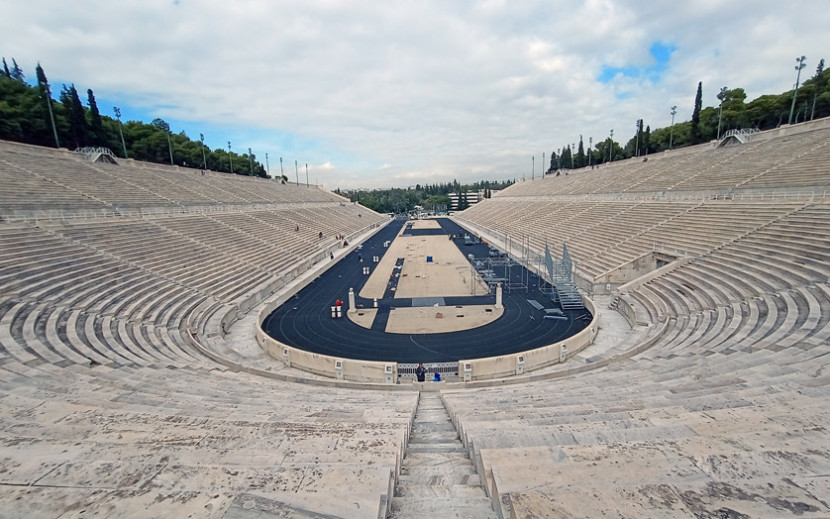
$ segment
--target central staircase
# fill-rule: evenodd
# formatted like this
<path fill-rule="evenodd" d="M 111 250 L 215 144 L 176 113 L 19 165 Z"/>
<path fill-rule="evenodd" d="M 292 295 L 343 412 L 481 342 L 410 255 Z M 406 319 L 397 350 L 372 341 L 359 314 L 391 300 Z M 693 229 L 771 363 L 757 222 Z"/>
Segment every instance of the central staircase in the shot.
<path fill-rule="evenodd" d="M 421 517 L 479 519 L 498 519 L 497 513 L 492 510 L 490 500 L 485 494 L 479 479 L 445 407 L 438 393 L 430 392 L 421 392 L 412 430 L 402 463 L 401 472 L 392 501 L 389 518 L 399 519 Z"/>

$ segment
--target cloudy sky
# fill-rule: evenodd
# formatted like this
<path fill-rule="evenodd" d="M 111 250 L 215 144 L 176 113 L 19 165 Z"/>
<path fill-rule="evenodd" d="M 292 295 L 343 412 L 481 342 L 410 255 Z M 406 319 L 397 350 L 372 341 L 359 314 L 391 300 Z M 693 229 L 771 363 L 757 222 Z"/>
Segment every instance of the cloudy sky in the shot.
<path fill-rule="evenodd" d="M 308 165 L 310 178 L 328 188 L 403 187 L 420 183 L 529 177 L 542 171 L 542 154 L 589 137 L 598 142 L 614 129 L 615 140 L 624 143 L 635 133 L 636 118 L 655 128 L 670 124 L 670 105 L 678 105 L 677 121 L 690 120 L 697 81 L 704 82 L 704 105 L 715 105 L 720 86 L 745 88 L 749 99 L 790 89 L 795 81 L 795 57 L 807 56 L 803 79 L 812 75 L 820 58 L 830 58 L 830 11 L 826 0 L 724 0 L 446 1 L 304 0 L 300 1 L 170 0 L 79 1 L 11 0 L 4 3 L 0 20 L 0 55 L 16 59 L 30 80 L 39 60 L 57 93 L 61 83 L 74 83 L 80 92 L 92 87 L 104 114 L 117 104 L 126 118 L 147 121 L 159 116 L 194 139 L 204 132 L 207 145 L 245 152 L 250 146 L 263 163 L 267 151 L 272 174 L 279 172 L 279 157 L 283 157 L 289 174 L 295 160 Z"/>

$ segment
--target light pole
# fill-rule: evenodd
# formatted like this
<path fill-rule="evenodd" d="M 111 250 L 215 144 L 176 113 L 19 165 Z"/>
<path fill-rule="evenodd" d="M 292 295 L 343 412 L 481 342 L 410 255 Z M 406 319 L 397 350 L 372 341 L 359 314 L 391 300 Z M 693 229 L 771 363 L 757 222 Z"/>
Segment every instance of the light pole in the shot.
<path fill-rule="evenodd" d="M 574 160 L 576 146 L 574 142 L 571 147 L 571 168 L 572 170 L 575 169 Z"/>
<path fill-rule="evenodd" d="M 722 116 L 722 108 L 723 102 L 726 96 L 726 93 L 728 90 L 726 86 L 723 86 L 720 90 L 717 96 L 720 102 L 719 111 L 719 117 L 717 135 L 717 139 L 719 142 L 720 136 Z"/>
<path fill-rule="evenodd" d="M 592 146 L 592 137 L 589 137 L 588 157 L 588 166 L 591 167 L 592 165 L 592 152 L 591 154 Z"/>
<path fill-rule="evenodd" d="M 125 142 L 122 129 L 123 125 L 121 121 L 121 110 L 117 107 L 113 107 L 114 112 L 119 122 L 119 131 L 121 139 L 124 156 L 125 159 L 128 158 L 127 153 Z"/>
<path fill-rule="evenodd" d="M 307 182 L 307 187 L 309 187 L 309 181 L 308 170 L 308 166 L 306 162 L 305 165 L 306 178 Z"/>
<path fill-rule="evenodd" d="M 171 141 L 170 130 L 166 131 L 165 132 L 167 136 L 170 159 L 171 166 L 174 165 L 173 154 L 172 143 Z"/>
<path fill-rule="evenodd" d="M 532 180 L 536 179 L 535 178 L 535 156 L 536 155 L 532 156 Z"/>
<path fill-rule="evenodd" d="M 800 79 L 800 72 L 805 66 L 804 62 L 806 58 L 802 55 L 800 58 L 796 58 L 797 65 L 794 67 L 797 72 L 797 79 L 795 89 L 793 94 L 793 98 L 790 112 L 788 122 L 788 124 L 792 124 L 794 109 L 796 102 L 797 92 L 799 87 Z"/>
<path fill-rule="evenodd" d="M 670 130 L 670 138 L 669 149 L 672 149 L 673 141 L 673 129 L 675 117 L 677 107 L 678 106 L 674 105 L 671 108 L 671 112 L 672 120 Z"/>
<path fill-rule="evenodd" d="M 230 171 L 233 175 L 234 170 L 233 169 L 232 157 L 231 150 L 231 142 L 229 141 L 228 140 L 229 159 L 230 167 Z"/>
<path fill-rule="evenodd" d="M 206 158 L 204 146 L 204 137 L 203 133 L 200 133 L 200 139 L 202 148 L 203 160 L 203 170 L 206 170 Z"/>
<path fill-rule="evenodd" d="M 250 147 L 248 148 L 249 160 L 250 175 L 253 176 L 254 176 L 253 168 L 252 151 Z"/>
<path fill-rule="evenodd" d="M 639 140 L 641 124 L 641 119 L 638 119 L 635 124 L 636 128 L 635 150 L 635 157 L 639 156 Z"/>
<path fill-rule="evenodd" d="M 298 163 L 296 159 L 295 162 L 295 174 L 296 184 L 299 185 L 298 168 Z"/>
<path fill-rule="evenodd" d="M 266 155 L 266 174 L 270 177 L 269 155 L 266 151 L 265 157 Z"/>
<path fill-rule="evenodd" d="M 284 177 L 283 163 L 283 159 L 284 158 L 280 157 L 280 165 L 281 177 L 281 181 L 285 176 Z"/>
<path fill-rule="evenodd" d="M 612 129 L 610 130 L 609 145 L 609 162 L 612 162 L 613 158 L 613 136 L 614 130 Z"/>

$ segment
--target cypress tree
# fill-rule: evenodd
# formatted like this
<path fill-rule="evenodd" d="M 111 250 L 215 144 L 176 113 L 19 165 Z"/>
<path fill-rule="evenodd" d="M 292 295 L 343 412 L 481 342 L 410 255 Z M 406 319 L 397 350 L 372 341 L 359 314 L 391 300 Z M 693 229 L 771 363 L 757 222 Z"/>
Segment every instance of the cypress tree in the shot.
<path fill-rule="evenodd" d="M 41 95 L 44 99 L 48 110 L 48 115 L 53 131 L 56 147 L 60 149 L 60 144 L 56 127 L 51 103 L 52 101 L 50 88 L 44 71 L 39 62 L 36 68 L 36 74 Z"/>
<path fill-rule="evenodd" d="M 18 81 L 24 82 L 25 77 L 22 71 L 19 67 L 14 58 L 12 58 L 13 65 L 9 75 L 9 77 Z"/>
<path fill-rule="evenodd" d="M 815 113 L 815 107 L 817 98 L 819 94 L 819 91 L 823 85 L 823 71 L 825 62 L 824 59 L 821 59 L 817 67 L 815 75 L 813 79 L 813 95 L 811 113 L 810 120 L 813 120 Z"/>
<path fill-rule="evenodd" d="M 103 127 L 101 116 L 92 89 L 88 89 L 87 92 L 88 96 L 90 144 L 98 146 L 105 146 L 107 142 Z"/>
<path fill-rule="evenodd" d="M 700 113 L 702 106 L 702 82 L 699 82 L 697 89 L 691 123 L 692 123 L 691 132 L 691 136 L 692 144 L 696 144 L 701 141 L 700 120 Z"/>
<path fill-rule="evenodd" d="M 4 56 L 2 60 L 3 66 L 3 75 L 6 77 L 10 77 L 10 71 L 6 62 L 5 58 Z"/>
<path fill-rule="evenodd" d="M 74 84 L 67 88 L 64 84 L 60 99 L 68 115 L 70 127 L 70 143 L 76 148 L 87 146 L 88 141 L 88 129 L 84 110 L 79 98 L 76 88 Z"/>

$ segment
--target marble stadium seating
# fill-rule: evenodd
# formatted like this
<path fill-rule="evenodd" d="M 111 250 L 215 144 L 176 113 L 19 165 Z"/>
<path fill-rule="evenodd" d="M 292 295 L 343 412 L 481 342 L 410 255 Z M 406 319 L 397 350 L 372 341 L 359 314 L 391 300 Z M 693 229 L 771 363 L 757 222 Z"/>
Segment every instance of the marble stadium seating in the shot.
<path fill-rule="evenodd" d="M 248 323 L 258 305 L 316 267 L 341 245 L 335 233 L 355 241 L 387 218 L 315 187 L 130 161 L 116 165 L 88 164 L 73 153 L 0 141 L 0 412 L 0 515 L 35 517 L 419 517 L 439 509 L 458 517 L 830 517 L 830 196 L 830 130 L 821 121 L 731 147 L 700 146 L 519 183 L 455 216 L 458 222 L 494 241 L 524 241 L 536 252 L 568 245 L 579 277 L 590 280 L 653 251 L 669 251 L 677 260 L 615 289 L 602 313 L 624 316 L 630 338 L 606 354 L 570 360 L 563 368 L 506 380 L 432 385 L 428 396 L 403 385 L 372 388 L 292 377 L 262 376 L 243 365 L 242 347 L 224 336 L 228 315 Z M 279 361 L 251 356 L 260 372 L 278 368 Z"/>

